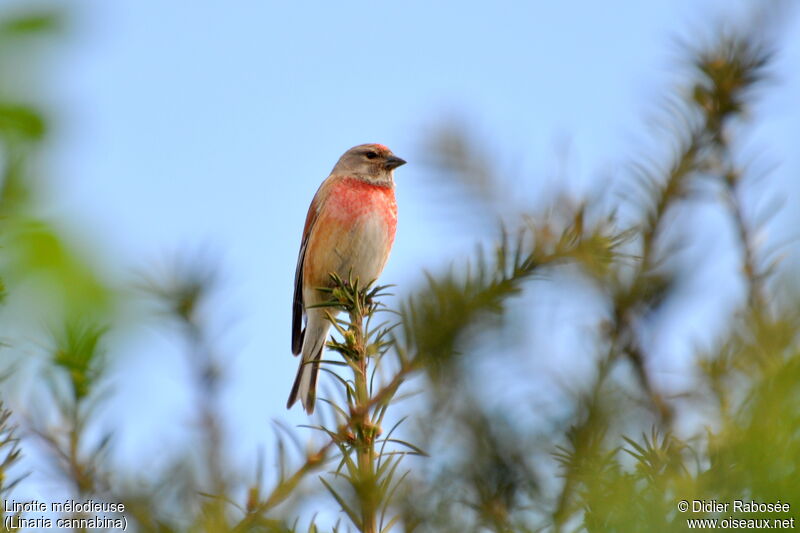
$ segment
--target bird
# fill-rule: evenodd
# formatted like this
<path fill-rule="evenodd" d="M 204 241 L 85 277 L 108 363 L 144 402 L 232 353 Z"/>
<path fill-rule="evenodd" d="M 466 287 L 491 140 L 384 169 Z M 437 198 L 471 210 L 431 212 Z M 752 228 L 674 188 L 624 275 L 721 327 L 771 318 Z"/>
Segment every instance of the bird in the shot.
<path fill-rule="evenodd" d="M 326 296 L 318 289 L 331 286 L 330 274 L 334 273 L 344 279 L 359 279 L 363 284 L 377 280 L 387 261 L 394 241 L 397 222 L 397 206 L 395 197 L 394 170 L 406 162 L 382 144 L 362 144 L 349 149 L 341 156 L 328 177 L 322 182 L 311 203 L 306 218 L 295 273 L 292 313 L 292 354 L 301 356 L 299 368 L 287 402 L 287 410 L 299 399 L 307 414 L 313 414 L 316 395 L 317 375 L 330 324 L 326 316 L 326 309 L 312 306 L 325 302 Z"/>

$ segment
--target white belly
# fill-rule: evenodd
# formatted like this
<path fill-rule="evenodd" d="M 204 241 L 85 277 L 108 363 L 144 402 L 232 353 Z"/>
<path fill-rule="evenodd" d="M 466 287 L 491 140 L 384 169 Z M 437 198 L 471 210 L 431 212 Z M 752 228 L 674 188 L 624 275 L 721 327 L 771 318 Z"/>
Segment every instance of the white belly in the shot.
<path fill-rule="evenodd" d="M 334 251 L 336 265 L 333 270 L 342 278 L 347 280 L 350 275 L 354 279 L 358 278 L 363 285 L 378 278 L 382 271 L 388 257 L 387 227 L 380 216 L 362 216 L 359 222 L 353 226 L 352 230 L 344 234 L 338 241 Z"/>

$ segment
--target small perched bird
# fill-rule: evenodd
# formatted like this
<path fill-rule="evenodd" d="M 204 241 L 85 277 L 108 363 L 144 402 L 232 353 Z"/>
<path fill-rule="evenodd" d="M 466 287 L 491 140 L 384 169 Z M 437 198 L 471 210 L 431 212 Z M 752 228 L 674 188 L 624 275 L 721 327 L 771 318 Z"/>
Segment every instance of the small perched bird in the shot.
<path fill-rule="evenodd" d="M 288 409 L 299 399 L 307 413 L 313 414 L 320 361 L 330 325 L 324 308 L 310 308 L 325 301 L 325 296 L 317 288 L 329 286 L 331 272 L 345 279 L 351 276 L 365 283 L 373 281 L 380 275 L 387 261 L 395 236 L 397 216 L 393 177 L 394 169 L 406 163 L 394 155 L 387 147 L 380 144 L 364 144 L 352 148 L 343 154 L 314 196 L 307 215 L 296 268 L 292 323 L 292 352 L 296 355 L 302 353 L 300 364 L 287 404 Z"/>

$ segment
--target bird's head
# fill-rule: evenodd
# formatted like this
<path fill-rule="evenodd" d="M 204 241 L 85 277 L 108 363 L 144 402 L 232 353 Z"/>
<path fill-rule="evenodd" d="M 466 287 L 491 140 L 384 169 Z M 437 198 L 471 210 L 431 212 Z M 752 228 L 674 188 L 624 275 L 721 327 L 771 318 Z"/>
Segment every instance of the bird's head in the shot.
<path fill-rule="evenodd" d="M 350 149 L 342 155 L 333 170 L 331 174 L 342 175 L 347 175 L 378 184 L 390 185 L 393 181 L 393 173 L 394 169 L 406 163 L 406 161 L 394 155 L 386 146 L 379 144 L 361 144 Z"/>

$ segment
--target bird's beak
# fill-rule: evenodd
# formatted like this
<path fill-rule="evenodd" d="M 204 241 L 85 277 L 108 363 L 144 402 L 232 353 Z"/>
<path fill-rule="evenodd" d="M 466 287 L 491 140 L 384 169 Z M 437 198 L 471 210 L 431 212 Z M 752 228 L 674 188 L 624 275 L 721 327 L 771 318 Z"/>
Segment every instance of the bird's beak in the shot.
<path fill-rule="evenodd" d="M 406 164 L 406 161 L 398 157 L 392 155 L 387 157 L 383 167 L 387 170 L 392 170 L 402 165 Z"/>

